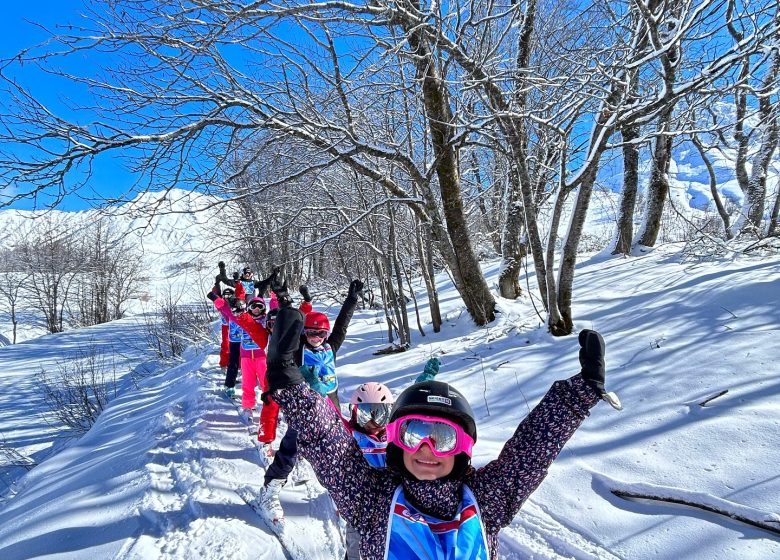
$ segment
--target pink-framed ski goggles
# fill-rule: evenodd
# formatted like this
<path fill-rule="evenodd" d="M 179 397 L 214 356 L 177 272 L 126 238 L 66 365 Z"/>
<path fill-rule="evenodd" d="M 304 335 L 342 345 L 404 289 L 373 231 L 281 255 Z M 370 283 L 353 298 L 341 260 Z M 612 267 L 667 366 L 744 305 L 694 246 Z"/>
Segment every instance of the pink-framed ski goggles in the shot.
<path fill-rule="evenodd" d="M 413 453 L 417 451 L 423 443 L 427 443 L 435 456 L 442 457 L 465 453 L 471 458 L 474 441 L 460 425 L 444 418 L 431 416 L 413 414 L 401 417 L 387 425 L 387 440 L 408 452 Z"/>

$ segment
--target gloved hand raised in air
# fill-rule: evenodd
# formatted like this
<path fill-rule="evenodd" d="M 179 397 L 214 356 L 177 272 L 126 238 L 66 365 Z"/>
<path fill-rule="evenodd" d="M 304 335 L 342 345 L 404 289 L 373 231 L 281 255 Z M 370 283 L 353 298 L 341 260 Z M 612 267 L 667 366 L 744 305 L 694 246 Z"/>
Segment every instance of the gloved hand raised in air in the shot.
<path fill-rule="evenodd" d="M 279 282 L 278 278 L 275 277 L 271 282 L 270 286 L 272 291 L 277 297 L 278 302 L 280 307 L 288 307 L 291 305 L 292 301 L 287 288 L 287 284 L 286 280 L 283 284 Z"/>
<path fill-rule="evenodd" d="M 299 292 L 302 296 L 305 302 L 311 302 L 313 298 L 310 294 L 308 287 L 306 285 L 303 285 L 299 286 Z"/>
<path fill-rule="evenodd" d="M 350 284 L 348 293 L 348 297 L 357 297 L 362 291 L 364 287 L 364 283 L 358 279 L 354 279 Z"/>
<path fill-rule="evenodd" d="M 585 380 L 598 394 L 602 399 L 607 401 L 610 405 L 619 410 L 623 408 L 615 393 L 607 393 L 605 389 L 605 343 L 603 338 L 598 332 L 584 328 L 579 334 L 578 340 L 580 345 L 579 360 L 582 368 L 580 373 Z"/>
<path fill-rule="evenodd" d="M 300 367 L 300 371 L 303 377 L 311 388 L 322 396 L 327 396 L 327 390 L 325 385 L 320 380 L 318 374 L 319 366 L 310 366 L 302 365 Z"/>
<path fill-rule="evenodd" d="M 271 274 L 266 278 L 258 282 L 257 285 L 260 295 L 264 296 L 269 287 L 270 287 L 280 272 L 280 267 L 274 267 Z"/>
<path fill-rule="evenodd" d="M 415 383 L 433 380 L 438 373 L 440 368 L 441 362 L 438 358 L 434 357 L 428 360 L 424 368 L 424 371 L 416 378 Z"/>

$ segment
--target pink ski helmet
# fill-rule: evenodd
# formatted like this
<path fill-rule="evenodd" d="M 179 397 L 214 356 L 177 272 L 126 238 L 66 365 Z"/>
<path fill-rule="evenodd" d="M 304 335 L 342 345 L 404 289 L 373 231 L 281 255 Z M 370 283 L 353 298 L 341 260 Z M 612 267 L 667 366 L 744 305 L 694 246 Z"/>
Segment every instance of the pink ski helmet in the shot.
<path fill-rule="evenodd" d="M 350 405 L 356 405 L 364 403 L 387 404 L 393 404 L 394 400 L 393 396 L 388 387 L 381 383 L 375 382 L 368 382 L 359 386 L 353 393 L 350 399 Z"/>
<path fill-rule="evenodd" d="M 349 407 L 351 416 L 351 421 L 359 426 L 364 427 L 369 421 L 373 421 L 377 426 L 385 426 L 389 419 L 392 406 L 394 402 L 394 398 L 388 387 L 381 383 L 375 382 L 368 382 L 361 385 L 355 390 L 350 399 L 350 403 Z"/>

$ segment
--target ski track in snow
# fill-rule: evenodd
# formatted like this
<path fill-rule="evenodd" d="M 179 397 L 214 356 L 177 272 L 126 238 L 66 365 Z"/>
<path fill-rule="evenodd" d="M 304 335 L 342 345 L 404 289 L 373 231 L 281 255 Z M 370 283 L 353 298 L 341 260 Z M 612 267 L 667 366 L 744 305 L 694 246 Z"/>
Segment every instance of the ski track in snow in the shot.
<path fill-rule="evenodd" d="M 183 400 L 173 403 L 161 417 L 152 434 L 156 444 L 147 454 L 145 466 L 148 488 L 138 508 L 138 513 L 153 530 L 146 532 L 160 536 L 154 538 L 144 535 L 127 544 L 119 557 L 127 559 L 153 558 L 170 559 L 196 558 L 211 559 L 232 557 L 281 558 L 285 555 L 273 534 L 237 493 L 243 485 L 255 495 L 262 486 L 264 471 L 251 439 L 256 430 L 247 429 L 238 412 L 239 408 L 220 395 L 217 387 L 221 373 L 216 365 L 216 356 L 210 356 L 195 373 L 202 387 Z M 309 560 L 323 560 L 343 557 L 344 549 L 334 506 L 324 489 L 316 481 L 294 487 L 288 483 L 281 496 L 286 515 L 288 536 L 299 542 Z M 225 423 L 237 428 L 235 435 L 245 449 L 243 463 L 233 459 L 223 443 Z M 259 539 L 264 543 L 249 546 L 246 537 L 247 529 L 248 524 L 255 535 L 249 542 Z M 235 518 L 235 505 L 239 505 L 240 520 Z"/>
<path fill-rule="evenodd" d="M 590 560 L 621 560 L 619 557 L 595 543 L 589 541 L 586 537 L 557 521 L 547 513 L 527 502 L 509 526 L 500 532 L 500 556 L 506 560 L 558 560 L 563 559 Z"/>
<path fill-rule="evenodd" d="M 343 521 L 339 519 L 331 499 L 316 480 L 295 486 L 290 482 L 283 489 L 280 497 L 285 511 L 285 534 L 299 546 L 296 554 L 287 554 L 263 518 L 246 504 L 240 493 L 255 495 L 262 486 L 264 473 L 259 456 L 252 448 L 252 436 L 246 437 L 246 425 L 239 416 L 240 405 L 218 394 L 219 369 L 212 354 L 195 373 L 202 387 L 184 399 L 171 404 L 153 429 L 154 447 L 148 451 L 145 466 L 148 488 L 138 507 L 138 513 L 157 538 L 145 534 L 128 542 L 118 557 L 129 560 L 152 558 L 167 559 L 243 557 L 242 548 L 251 558 L 295 558 L 301 555 L 310 560 L 340 560 L 344 555 Z M 568 559 L 589 560 L 618 558 L 550 517 L 544 512 L 527 504 L 510 526 L 501 533 L 500 557 L 505 560 L 524 559 L 553 560 Z M 238 464 L 225 447 L 223 424 L 232 424 L 234 437 L 245 440 L 244 462 L 253 461 L 252 465 Z M 248 524 L 253 530 L 252 546 L 241 546 L 248 529 Z M 236 505 L 242 515 L 235 519 Z M 283 423 L 277 440 L 283 435 Z"/>

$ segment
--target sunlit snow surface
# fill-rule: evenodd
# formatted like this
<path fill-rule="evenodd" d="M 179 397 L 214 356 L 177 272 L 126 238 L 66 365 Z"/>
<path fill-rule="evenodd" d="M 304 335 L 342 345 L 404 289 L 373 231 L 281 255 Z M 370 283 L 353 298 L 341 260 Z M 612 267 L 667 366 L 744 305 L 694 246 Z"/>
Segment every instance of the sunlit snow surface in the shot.
<path fill-rule="evenodd" d="M 643 489 L 651 485 L 770 516 L 778 514 L 780 443 L 780 344 L 780 257 L 738 257 L 702 263 L 680 262 L 679 246 L 664 246 L 638 258 L 583 257 L 578 267 L 574 299 L 576 327 L 599 329 L 607 341 L 608 388 L 618 393 L 626 409 L 619 413 L 601 403 L 559 456 L 546 479 L 502 535 L 502 558 L 574 559 L 766 559 L 780 556 L 778 535 L 695 509 L 657 503 L 627 501 L 610 494 L 611 485 Z M 263 484 L 257 453 L 232 403 L 220 396 L 215 354 L 191 352 L 183 364 L 123 385 L 123 390 L 92 430 L 18 480 L 15 496 L 0 511 L 0 558 L 283 558 L 278 540 L 235 492 L 239 487 Z M 500 318 L 487 328 L 474 328 L 446 276 L 437 277 L 446 322 L 439 334 L 415 335 L 415 346 L 408 353 L 377 357 L 371 353 L 386 346 L 382 317 L 375 311 L 357 311 L 338 360 L 342 402 L 361 381 L 380 380 L 399 392 L 420 372 L 428 356 L 442 359 L 440 378 L 467 393 L 477 415 L 479 434 L 473 462 L 480 466 L 495 457 L 515 427 L 555 380 L 578 372 L 576 336 L 556 340 L 544 332 L 528 298 L 499 302 Z M 35 372 L 67 354 L 83 339 L 105 340 L 135 336 L 128 322 L 41 338 L 0 350 L 2 431 L 26 453 L 43 453 L 58 432 L 40 421 L 41 406 Z M 313 529 L 328 523 L 328 510 L 302 487 L 285 488 L 282 495 L 290 520 L 311 529 L 300 536 L 313 558 L 333 557 L 334 540 Z M 484 262 L 484 273 L 494 284 L 499 262 Z M 701 408 L 698 403 L 724 389 L 730 392 Z M 127 356 L 128 363 L 143 364 L 144 356 Z M 425 319 L 424 289 L 417 290 Z"/>

